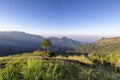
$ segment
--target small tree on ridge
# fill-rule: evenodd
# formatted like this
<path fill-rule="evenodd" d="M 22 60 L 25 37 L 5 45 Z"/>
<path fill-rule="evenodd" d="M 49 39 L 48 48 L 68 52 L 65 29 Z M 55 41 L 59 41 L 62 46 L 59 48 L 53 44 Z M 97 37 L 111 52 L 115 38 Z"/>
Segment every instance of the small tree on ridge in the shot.
<path fill-rule="evenodd" d="M 47 50 L 46 51 L 48 54 L 49 52 L 49 48 L 52 44 L 50 40 L 51 39 L 44 39 L 41 43 L 41 47 Z"/>

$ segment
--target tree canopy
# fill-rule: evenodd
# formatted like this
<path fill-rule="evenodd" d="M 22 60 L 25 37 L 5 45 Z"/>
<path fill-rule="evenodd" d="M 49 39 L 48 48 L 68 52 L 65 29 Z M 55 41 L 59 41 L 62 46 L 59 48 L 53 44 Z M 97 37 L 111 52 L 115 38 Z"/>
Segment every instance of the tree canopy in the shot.
<path fill-rule="evenodd" d="M 48 49 L 47 50 L 47 54 L 49 52 L 49 48 L 52 44 L 50 40 L 51 39 L 44 39 L 41 43 L 41 47 L 44 48 Z"/>

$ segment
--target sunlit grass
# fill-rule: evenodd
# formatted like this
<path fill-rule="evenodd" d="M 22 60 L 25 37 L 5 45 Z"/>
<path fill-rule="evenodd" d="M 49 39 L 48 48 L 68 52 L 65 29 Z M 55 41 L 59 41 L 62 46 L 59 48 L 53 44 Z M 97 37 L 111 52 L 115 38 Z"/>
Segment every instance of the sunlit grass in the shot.
<path fill-rule="evenodd" d="M 79 67 L 76 65 L 70 64 L 66 64 L 62 62 L 56 61 L 49 61 L 41 60 L 37 60 L 31 59 L 33 60 L 27 59 L 29 60 L 21 60 L 23 61 L 18 60 L 12 61 L 13 62 L 7 64 L 7 67 L 2 70 L 0 76 L 2 75 L 1 79 L 2 78 L 4 80 L 23 80 L 21 79 L 26 80 L 74 80 L 79 78 Z"/>
<path fill-rule="evenodd" d="M 86 57 L 83 55 L 79 56 L 75 55 L 71 56 L 67 56 L 69 57 L 61 56 L 56 56 L 55 58 L 59 59 L 63 59 L 72 60 L 78 61 L 88 64 L 92 64 L 92 61 L 91 61 Z"/>
<path fill-rule="evenodd" d="M 92 56 L 87 57 L 83 55 L 79 56 L 75 55 L 71 56 L 63 56 L 61 55 L 53 57 L 48 57 L 47 56 L 48 60 L 43 59 L 47 57 L 43 56 L 37 55 L 42 53 L 25 53 L 20 55 L 16 55 L 5 57 L 1 57 L 0 60 L 0 64 L 2 63 L 6 63 L 4 68 L 1 68 L 0 71 L 0 80 L 119 80 L 120 78 L 120 73 L 115 71 L 114 67 L 108 66 L 102 65 L 104 64 L 96 65 L 96 64 L 92 62 L 91 58 L 93 59 L 97 59 L 95 55 L 94 57 L 93 53 Z M 104 59 L 105 60 L 113 62 L 114 59 L 116 59 L 116 55 L 113 56 L 109 55 L 106 57 L 111 59 Z M 120 63 L 119 58 L 116 62 L 116 66 L 118 66 L 119 68 Z M 74 61 L 85 63 L 83 66 L 83 64 L 79 64 Z M 87 66 L 84 66 L 88 64 L 91 64 Z M 113 58 L 109 58 L 112 57 L 114 57 Z"/>

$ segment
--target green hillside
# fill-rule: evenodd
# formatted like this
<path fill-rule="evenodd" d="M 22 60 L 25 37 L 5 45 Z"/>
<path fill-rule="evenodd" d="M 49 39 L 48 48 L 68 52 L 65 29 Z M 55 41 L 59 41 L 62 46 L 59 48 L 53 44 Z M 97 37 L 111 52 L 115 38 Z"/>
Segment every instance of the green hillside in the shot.
<path fill-rule="evenodd" d="M 107 44 L 109 43 L 105 44 L 100 44 L 94 43 L 92 44 L 88 44 L 80 46 L 75 46 L 74 49 L 78 52 L 82 52 L 91 53 L 95 52 L 93 53 L 114 53 L 112 52 L 118 53 L 116 52 L 120 53 L 120 43 L 111 43 Z"/>
<path fill-rule="evenodd" d="M 0 80 L 120 80 L 120 43 L 112 42 L 102 43 L 98 43 L 100 40 L 99 41 L 95 43 L 78 46 L 76 46 L 74 47 L 75 51 L 68 52 L 64 54 L 60 54 L 59 51 L 55 51 L 47 53 L 46 52 L 46 51 L 37 50 L 33 52 L 29 53 L 18 54 L 4 57 L 0 57 Z M 84 53 L 88 53 L 88 55 L 84 55 Z M 54 56 L 53 54 L 54 52 Z"/>
<path fill-rule="evenodd" d="M 84 55 L 79 56 L 75 55 L 72 56 L 68 55 L 68 57 L 61 55 L 57 55 L 53 57 L 49 57 L 49 54 L 47 54 L 43 51 L 35 51 L 32 53 L 28 53 L 20 54 L 4 57 L 0 57 L 0 80 L 119 80 L 120 78 L 120 74 L 119 69 L 120 71 L 119 67 L 111 66 L 113 65 L 109 66 L 102 64 L 98 64 L 92 61 L 89 57 L 85 57 Z"/>
<path fill-rule="evenodd" d="M 116 43 L 120 43 L 120 37 L 115 37 L 113 38 L 103 38 L 97 41 L 96 43 L 99 44 L 105 44 Z"/>
<path fill-rule="evenodd" d="M 90 44 L 88 44 L 80 46 L 75 46 L 74 48 L 77 53 L 88 53 L 89 55 L 88 56 L 91 60 L 96 61 L 96 60 L 100 62 L 101 63 L 106 63 L 106 62 L 113 65 L 118 65 L 118 64 L 120 60 L 120 45 L 119 38 L 108 38 L 106 39 L 101 39 L 94 43 Z M 120 64 L 119 65 L 120 67 Z"/>
<path fill-rule="evenodd" d="M 84 45 L 76 46 L 74 48 L 76 52 L 80 52 L 89 53 L 101 53 L 99 54 L 106 53 L 116 53 L 120 54 L 120 38 L 116 37 L 117 38 L 103 38 L 99 40 L 94 43 Z"/>

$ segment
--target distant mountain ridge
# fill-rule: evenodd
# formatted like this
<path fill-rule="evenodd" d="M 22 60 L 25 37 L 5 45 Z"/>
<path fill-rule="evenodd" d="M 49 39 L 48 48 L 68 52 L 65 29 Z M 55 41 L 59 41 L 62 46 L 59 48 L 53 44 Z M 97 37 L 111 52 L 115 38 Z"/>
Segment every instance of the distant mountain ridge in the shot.
<path fill-rule="evenodd" d="M 115 53 L 120 54 L 120 37 L 115 37 L 111 38 L 103 38 L 99 40 L 94 43 L 82 45 L 76 46 L 73 48 L 78 52 L 82 52 L 85 53 L 83 52 L 88 53 L 94 53 L 98 54 L 107 53 L 107 54 L 111 53 Z"/>
<path fill-rule="evenodd" d="M 103 44 L 116 43 L 120 43 L 120 37 L 115 37 L 111 38 L 103 38 L 95 42 L 98 44 Z"/>
<path fill-rule="evenodd" d="M 23 32 L 14 31 L 10 32 L 0 32 L 0 55 L 7 55 L 13 53 L 13 54 L 16 53 L 20 53 L 24 52 L 33 51 L 37 49 L 40 49 L 40 43 L 44 38 L 44 37 L 37 35 L 30 34 Z M 76 41 L 71 39 L 69 39 L 66 37 L 59 38 L 53 37 L 48 38 L 51 40 L 52 44 L 52 46 L 59 47 L 71 47 L 77 45 L 83 44 L 83 42 Z"/>
<path fill-rule="evenodd" d="M 82 42 L 77 41 L 70 39 L 69 39 L 66 37 L 59 38 L 53 37 L 51 37 L 49 38 L 54 45 L 59 46 L 64 46 L 62 47 L 66 46 L 69 47 L 81 44 L 85 44 Z"/>

